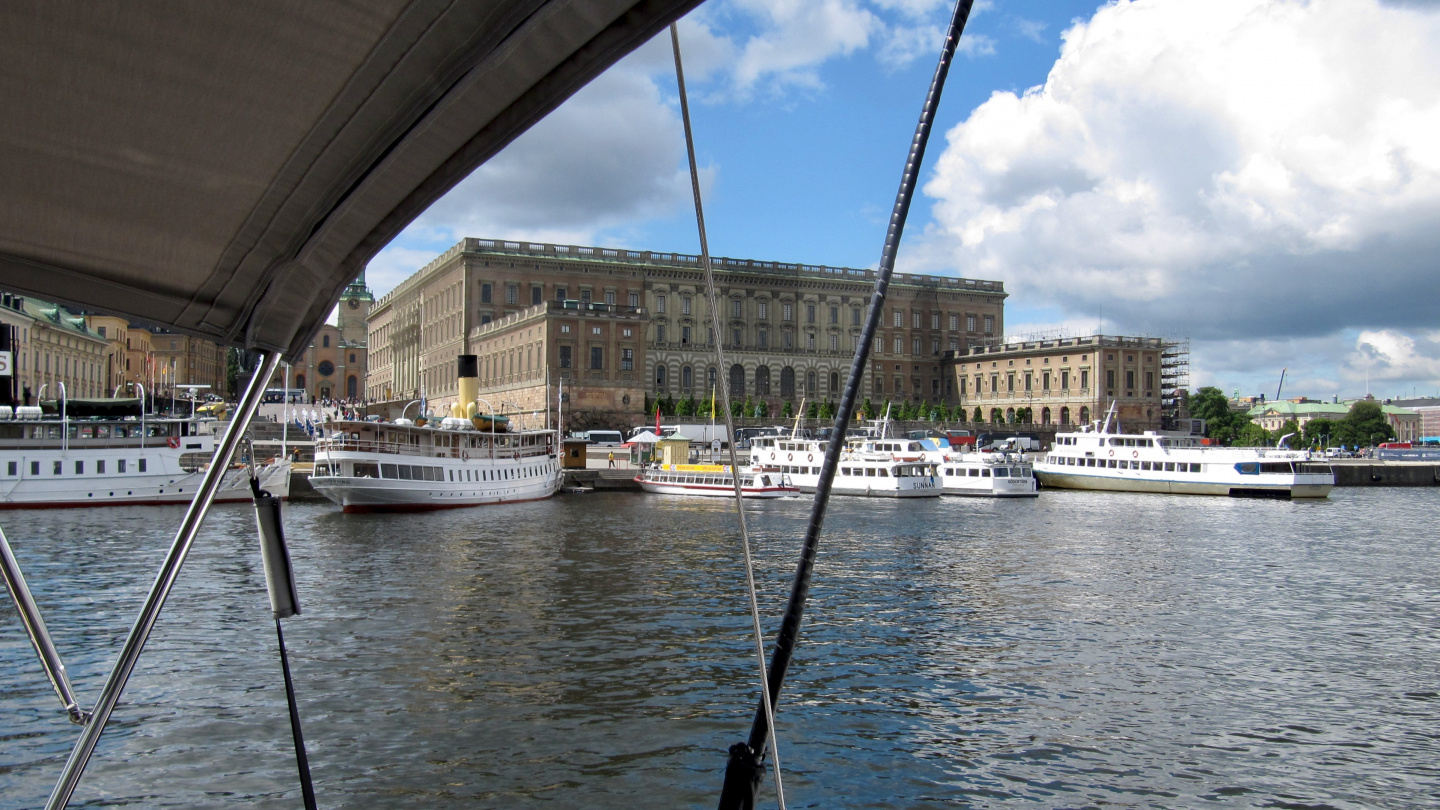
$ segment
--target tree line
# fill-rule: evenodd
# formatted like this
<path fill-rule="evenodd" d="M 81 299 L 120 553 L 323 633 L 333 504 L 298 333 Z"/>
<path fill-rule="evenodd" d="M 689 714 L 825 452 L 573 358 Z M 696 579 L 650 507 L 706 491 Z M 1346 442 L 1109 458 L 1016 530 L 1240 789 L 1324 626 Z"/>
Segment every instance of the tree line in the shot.
<path fill-rule="evenodd" d="M 1373 446 L 1394 438 L 1395 434 L 1379 403 L 1367 400 L 1357 401 L 1342 419 L 1312 419 L 1301 428 L 1295 419 L 1287 420 L 1278 430 L 1270 431 L 1257 424 L 1245 411 L 1231 411 L 1228 398 L 1220 389 L 1207 386 L 1197 390 L 1188 398 L 1188 409 L 1192 418 L 1206 419 L 1206 436 L 1220 444 L 1235 446 L 1273 446 L 1285 435 L 1294 434 L 1287 443 L 1292 447 Z"/>
<path fill-rule="evenodd" d="M 993 407 L 988 415 L 978 406 L 971 410 L 962 405 L 940 403 L 885 400 L 877 404 L 867 397 L 858 408 L 860 418 L 868 420 L 880 418 L 888 411 L 891 419 L 898 421 L 925 421 L 937 423 L 1030 424 L 1033 418 L 1033 410 L 1027 407 L 1015 409 L 1013 421 L 1007 422 L 1003 411 Z M 658 406 L 661 416 L 711 418 L 711 400 L 687 395 L 679 399 L 668 396 L 654 399 L 646 395 L 644 406 L 647 413 L 654 414 Z M 773 413 L 768 401 L 747 396 L 743 401 L 731 401 L 731 414 L 738 418 L 770 418 L 793 419 L 799 406 L 792 400 L 784 401 L 778 413 Z M 804 419 L 833 419 L 838 409 L 837 402 L 826 401 L 806 401 Z M 724 408 L 717 401 L 715 408 Z"/>

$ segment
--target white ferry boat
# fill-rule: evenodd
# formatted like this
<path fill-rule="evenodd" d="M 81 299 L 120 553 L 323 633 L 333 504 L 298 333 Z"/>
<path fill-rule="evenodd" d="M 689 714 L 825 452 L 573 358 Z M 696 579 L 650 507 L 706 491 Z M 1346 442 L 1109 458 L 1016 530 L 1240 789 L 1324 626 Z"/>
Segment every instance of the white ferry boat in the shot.
<path fill-rule="evenodd" d="M 831 490 L 833 494 L 876 497 L 938 497 L 942 490 L 935 464 L 918 453 L 904 457 L 887 448 L 907 444 L 903 441 L 862 436 L 849 440 L 841 456 Z M 775 436 L 764 436 L 751 439 L 751 463 L 777 466 L 803 493 L 815 493 L 827 443 L 823 441 Z"/>
<path fill-rule="evenodd" d="M 1204 446 L 1196 437 L 1163 435 L 1153 431 L 1134 434 L 1108 431 L 1109 419 L 1100 429 L 1058 434 L 1054 446 L 1034 468 L 1041 484 L 1046 487 L 1135 492 L 1282 498 L 1325 498 L 1334 486 L 1334 474 L 1328 463 L 1306 451 L 1281 448 L 1237 448 Z"/>
<path fill-rule="evenodd" d="M 942 494 L 978 497 L 1037 497 L 1039 489 L 1032 464 L 1019 452 L 955 452 L 944 438 L 899 441 L 890 439 L 889 444 L 904 445 L 896 454 L 919 455 L 935 464 L 942 484 Z"/>
<path fill-rule="evenodd" d="M 510 430 L 505 421 L 474 416 L 477 388 L 475 355 L 460 356 L 460 401 L 468 403 L 465 418 L 453 413 L 436 424 L 431 420 L 384 422 L 337 420 L 324 423 L 325 437 L 315 443 L 315 466 L 310 481 L 315 490 L 348 512 L 383 511 L 418 511 L 537 500 L 554 496 L 562 483 L 557 430 Z"/>
<path fill-rule="evenodd" d="M 44 414 L 39 406 L 0 407 L 0 508 L 88 507 L 93 506 L 189 504 L 215 452 L 217 431 L 229 424 L 210 419 L 164 418 L 141 415 L 139 399 L 133 401 L 134 416 L 75 416 L 68 410 L 61 416 Z M 291 467 L 287 459 L 277 458 L 258 469 L 261 488 L 280 498 L 288 497 Z M 251 501 L 248 467 L 238 467 L 225 473 L 215 502 Z M 129 409 L 122 405 L 109 412 Z"/>
<path fill-rule="evenodd" d="M 734 497 L 734 478 L 729 465 L 685 464 L 664 464 L 645 468 L 634 479 L 644 491 L 657 494 L 717 497 Z M 776 498 L 797 496 L 800 490 L 777 468 L 761 466 L 741 468 L 741 492 L 743 498 Z"/>

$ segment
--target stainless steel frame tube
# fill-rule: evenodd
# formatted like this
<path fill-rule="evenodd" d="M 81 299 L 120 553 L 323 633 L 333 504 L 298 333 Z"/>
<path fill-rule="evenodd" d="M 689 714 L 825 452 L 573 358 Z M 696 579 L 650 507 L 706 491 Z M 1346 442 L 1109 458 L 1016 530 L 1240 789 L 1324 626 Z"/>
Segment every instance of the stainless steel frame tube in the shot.
<path fill-rule="evenodd" d="M 221 440 L 211 463 L 182 521 L 169 551 L 91 714 L 90 721 L 83 730 L 46 805 L 47 810 L 60 810 L 65 807 L 76 787 L 156 621 L 222 481 L 227 468 L 257 409 L 268 381 L 279 363 L 279 354 L 262 350 L 261 360 L 237 406 L 234 420 Z"/>
<path fill-rule="evenodd" d="M 72 722 L 83 725 L 89 716 L 79 708 L 78 701 L 68 680 L 65 667 L 53 642 L 4 533 L 0 529 L 0 572 L 4 578 L 26 631 L 55 690 Z"/>

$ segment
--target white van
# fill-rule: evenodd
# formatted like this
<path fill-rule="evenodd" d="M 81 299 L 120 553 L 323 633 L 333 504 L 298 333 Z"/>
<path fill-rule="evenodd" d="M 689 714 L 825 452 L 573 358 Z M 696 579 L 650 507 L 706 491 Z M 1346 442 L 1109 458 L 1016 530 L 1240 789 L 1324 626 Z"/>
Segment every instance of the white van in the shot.
<path fill-rule="evenodd" d="M 624 440 L 621 432 L 610 430 L 592 430 L 588 431 L 587 438 L 592 445 L 601 446 L 618 446 L 623 444 Z"/>

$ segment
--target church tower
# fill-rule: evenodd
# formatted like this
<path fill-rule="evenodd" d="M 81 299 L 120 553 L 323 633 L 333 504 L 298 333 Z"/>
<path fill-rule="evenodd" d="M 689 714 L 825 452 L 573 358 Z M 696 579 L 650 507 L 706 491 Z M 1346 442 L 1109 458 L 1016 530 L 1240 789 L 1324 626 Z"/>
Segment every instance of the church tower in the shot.
<path fill-rule="evenodd" d="M 375 301 L 374 297 L 366 285 L 363 269 L 359 276 L 348 285 L 340 298 L 337 319 L 341 340 L 351 346 L 362 346 L 366 345 L 367 331 L 366 318 Z"/>

